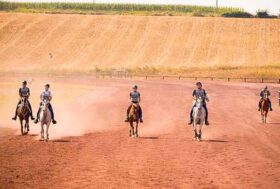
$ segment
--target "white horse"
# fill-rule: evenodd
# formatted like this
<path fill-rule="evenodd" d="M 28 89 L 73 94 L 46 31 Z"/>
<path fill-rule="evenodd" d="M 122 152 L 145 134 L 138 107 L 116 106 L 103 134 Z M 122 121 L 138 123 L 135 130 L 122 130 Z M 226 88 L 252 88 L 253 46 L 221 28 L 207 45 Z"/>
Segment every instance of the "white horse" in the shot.
<path fill-rule="evenodd" d="M 205 108 L 203 106 L 203 100 L 201 98 L 197 98 L 195 102 L 195 106 L 193 110 L 193 124 L 194 136 L 194 140 L 201 141 L 202 137 L 202 130 L 201 132 L 202 127 L 205 122 L 206 112 Z"/>
<path fill-rule="evenodd" d="M 49 103 L 49 101 L 45 100 L 41 103 L 40 110 L 41 108 L 39 119 L 40 117 L 41 127 L 41 140 L 43 140 L 48 141 L 49 139 L 49 127 L 52 119 L 51 118 L 51 113 L 48 107 Z M 46 139 L 44 136 L 44 125 L 46 125 Z"/>

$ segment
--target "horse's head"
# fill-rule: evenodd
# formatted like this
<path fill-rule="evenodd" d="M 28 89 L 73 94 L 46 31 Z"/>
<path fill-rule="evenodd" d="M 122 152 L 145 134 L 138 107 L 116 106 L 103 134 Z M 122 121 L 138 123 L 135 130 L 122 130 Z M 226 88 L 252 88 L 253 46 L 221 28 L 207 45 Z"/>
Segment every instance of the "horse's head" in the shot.
<path fill-rule="evenodd" d="M 196 99 L 196 107 L 199 109 L 201 109 L 203 101 L 201 97 L 200 97 Z"/>
<path fill-rule="evenodd" d="M 131 109 L 131 113 L 129 114 L 133 114 L 130 116 L 133 116 L 134 119 L 137 119 L 138 113 L 138 104 L 134 103 L 133 102 Z"/>
<path fill-rule="evenodd" d="M 49 103 L 47 100 L 43 100 L 41 104 L 41 110 L 44 111 L 46 110 Z"/>
<path fill-rule="evenodd" d="M 27 100 L 27 98 L 26 97 L 22 97 L 20 100 L 20 106 L 25 107 L 28 105 Z"/>
<path fill-rule="evenodd" d="M 263 99 L 264 97 L 264 99 L 268 99 L 268 92 L 266 91 L 264 91 Z"/>

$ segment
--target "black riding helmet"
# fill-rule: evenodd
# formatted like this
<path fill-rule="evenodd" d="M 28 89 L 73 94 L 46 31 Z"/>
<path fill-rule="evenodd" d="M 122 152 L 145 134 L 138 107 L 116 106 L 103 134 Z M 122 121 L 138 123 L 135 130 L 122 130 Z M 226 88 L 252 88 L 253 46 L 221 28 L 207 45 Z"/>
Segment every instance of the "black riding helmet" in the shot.
<path fill-rule="evenodd" d="M 51 85 L 47 84 L 44 86 L 50 88 L 50 86 Z"/>
<path fill-rule="evenodd" d="M 26 85 L 27 83 L 27 81 L 23 81 L 22 84 Z"/>
<path fill-rule="evenodd" d="M 202 83 L 201 82 L 197 82 L 196 85 L 197 86 L 202 86 Z"/>

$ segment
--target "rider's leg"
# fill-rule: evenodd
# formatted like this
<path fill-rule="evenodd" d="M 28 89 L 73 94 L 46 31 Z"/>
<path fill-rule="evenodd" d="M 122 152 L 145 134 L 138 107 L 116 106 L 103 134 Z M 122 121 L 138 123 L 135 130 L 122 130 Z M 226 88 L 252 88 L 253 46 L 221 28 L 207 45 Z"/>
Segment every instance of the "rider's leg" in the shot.
<path fill-rule="evenodd" d="M 190 116 L 189 114 L 190 118 L 190 120 L 188 124 L 191 125 L 193 122 L 193 110 L 194 106 L 193 106 L 190 112 Z"/>
<path fill-rule="evenodd" d="M 34 120 L 33 113 L 31 105 L 29 101 L 26 102 L 28 102 L 28 106 L 30 111 L 31 116 L 31 120 Z"/>
<path fill-rule="evenodd" d="M 259 109 L 258 110 L 259 112 L 261 108 L 262 98 L 261 98 L 258 105 Z"/>
<path fill-rule="evenodd" d="M 142 116 L 143 114 L 142 113 L 142 109 L 140 105 L 138 105 L 139 109 L 139 112 L 140 122 L 143 122 Z"/>
<path fill-rule="evenodd" d="M 270 99 L 268 97 L 268 102 L 270 109 L 271 112 L 272 110 L 272 104 Z"/>
<path fill-rule="evenodd" d="M 16 120 L 17 116 L 17 113 L 18 107 L 21 102 L 19 101 L 16 108 L 15 115 L 15 116 L 11 119 Z"/>
<path fill-rule="evenodd" d="M 54 114 L 53 109 L 50 103 L 49 103 L 48 107 L 51 113 L 52 120 L 53 124 L 56 124 L 56 120 L 54 118 Z"/>
<path fill-rule="evenodd" d="M 129 118 L 129 113 L 132 106 L 133 105 L 130 105 L 127 110 L 126 119 L 125 121 L 128 122 Z"/>
<path fill-rule="evenodd" d="M 205 124 L 208 125 L 209 125 L 208 118 L 208 111 L 206 103 L 205 102 L 203 106 L 205 109 L 206 113 L 205 120 Z"/>
<path fill-rule="evenodd" d="M 37 119 L 33 122 L 38 123 L 40 114 L 41 108 L 42 103 L 40 103 L 39 108 L 37 112 L 36 118 Z"/>

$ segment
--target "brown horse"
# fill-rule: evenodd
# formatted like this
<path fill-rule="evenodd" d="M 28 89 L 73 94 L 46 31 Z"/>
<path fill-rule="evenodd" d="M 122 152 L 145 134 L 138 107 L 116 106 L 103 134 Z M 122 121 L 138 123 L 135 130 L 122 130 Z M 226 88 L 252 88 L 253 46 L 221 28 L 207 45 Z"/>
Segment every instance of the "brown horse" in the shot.
<path fill-rule="evenodd" d="M 267 116 L 269 109 L 268 97 L 267 93 L 264 93 L 264 95 L 263 99 L 261 103 L 261 111 L 262 123 L 266 123 Z"/>
<path fill-rule="evenodd" d="M 30 110 L 28 106 L 27 98 L 23 97 L 22 99 L 21 97 L 21 102 L 17 110 L 17 114 L 20 120 L 21 128 L 21 134 L 23 135 L 28 134 L 29 130 L 29 124 Z M 25 121 L 24 126 L 23 128 L 23 121 Z"/>
<path fill-rule="evenodd" d="M 140 118 L 139 117 L 139 105 L 135 103 L 133 103 L 130 110 L 129 115 L 130 131 L 130 132 L 129 136 L 132 137 L 138 137 L 138 126 Z M 134 126 L 134 122 L 136 123 L 135 128 Z"/>

